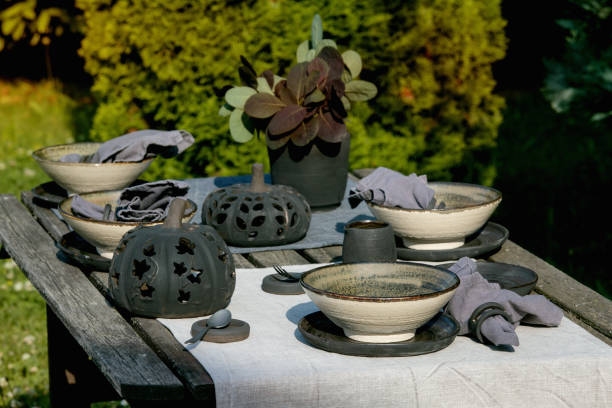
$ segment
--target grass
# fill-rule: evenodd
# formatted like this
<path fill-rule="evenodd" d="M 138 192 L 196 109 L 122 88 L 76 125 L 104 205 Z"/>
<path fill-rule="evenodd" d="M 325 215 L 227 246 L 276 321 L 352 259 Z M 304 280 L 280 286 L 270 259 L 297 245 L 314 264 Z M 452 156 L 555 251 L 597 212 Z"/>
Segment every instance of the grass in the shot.
<path fill-rule="evenodd" d="M 74 121 L 81 116 L 74 112 L 82 112 L 82 106 L 64 94 L 51 81 L 35 84 L 23 81 L 9 83 L 0 81 L 0 164 L 0 193 L 19 195 L 20 191 L 30 189 L 49 179 L 38 167 L 30 155 L 32 151 L 43 146 L 70 142 L 75 139 L 80 125 Z M 0 407 L 49 407 L 46 323 L 45 302 L 11 259 L 0 261 Z M 112 407 L 122 405 L 117 402 L 94 404 L 99 407 Z"/>

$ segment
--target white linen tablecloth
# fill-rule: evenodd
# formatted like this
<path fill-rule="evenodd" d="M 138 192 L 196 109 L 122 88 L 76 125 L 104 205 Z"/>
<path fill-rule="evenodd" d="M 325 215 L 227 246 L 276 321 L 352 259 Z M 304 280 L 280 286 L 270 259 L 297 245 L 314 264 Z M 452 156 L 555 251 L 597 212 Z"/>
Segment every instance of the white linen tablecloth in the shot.
<path fill-rule="evenodd" d="M 261 279 L 274 271 L 270 268 L 238 269 L 236 287 L 229 309 L 234 318 L 248 322 L 251 330 L 249 338 L 240 342 L 221 344 L 202 342 L 187 348 L 205 367 L 214 380 L 217 407 L 468 407 L 612 407 L 612 348 L 564 317 L 559 328 L 520 326 L 516 329 L 521 344 L 512 351 L 502 351 L 481 344 L 467 337 L 458 336 L 449 347 L 434 353 L 411 357 L 377 358 L 348 356 L 327 352 L 310 346 L 299 333 L 296 325 L 303 316 L 318 310 L 306 295 L 284 296 L 269 294 L 261 290 Z M 159 319 L 181 343 L 190 338 L 190 325 L 201 318 L 185 319 Z M 288 271 L 304 271 L 320 265 L 287 266 Z"/>

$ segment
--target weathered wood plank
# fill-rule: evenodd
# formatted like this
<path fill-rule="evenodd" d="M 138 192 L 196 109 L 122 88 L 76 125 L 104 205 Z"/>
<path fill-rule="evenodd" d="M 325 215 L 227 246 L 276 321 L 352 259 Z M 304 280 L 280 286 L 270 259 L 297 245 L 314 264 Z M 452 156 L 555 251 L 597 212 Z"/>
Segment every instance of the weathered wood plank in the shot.
<path fill-rule="evenodd" d="M 612 345 L 612 302 L 541 259 L 511 241 L 506 241 L 500 250 L 489 258 L 493 261 L 514 264 L 526 267 L 535 271 L 539 277 L 535 290 L 541 293 L 569 313 L 568 317 L 576 317 L 583 326 L 587 326 L 604 336 L 607 343 Z"/>
<path fill-rule="evenodd" d="M 193 399 L 214 404 L 214 386 L 212 380 L 206 371 L 191 354 L 187 352 L 163 325 L 155 320 L 127 316 L 127 320 L 164 362 L 185 385 L 192 394 Z M 59 239 L 69 230 L 65 223 L 56 216 L 51 210 L 36 205 L 33 201 L 30 192 L 24 192 L 21 197 L 37 219 L 46 229 L 48 225 L 53 239 Z M 110 299 L 108 291 L 108 276 L 106 272 L 93 271 L 88 276 L 91 283 L 106 297 Z M 243 256 L 241 256 L 243 267 L 253 267 Z"/>
<path fill-rule="evenodd" d="M 324 263 L 342 261 L 342 248 L 341 244 L 336 246 L 332 246 L 320 248 L 302 250 L 298 252 L 308 259 L 315 263 Z"/>
<path fill-rule="evenodd" d="M 246 257 L 251 263 L 258 267 L 269 267 L 274 265 L 307 264 L 311 263 L 307 259 L 303 257 L 296 252 L 291 250 L 282 250 L 278 251 L 264 251 L 251 253 Z"/>
<path fill-rule="evenodd" d="M 47 306 L 47 320 L 50 400 L 52 407 L 89 407 L 92 402 L 101 401 L 120 400 L 121 398 L 76 341 L 49 307 Z"/>
<path fill-rule="evenodd" d="M 255 266 L 250 262 L 248 261 L 246 257 L 240 254 L 233 254 L 232 253 L 236 269 L 237 268 L 252 268 Z"/>
<path fill-rule="evenodd" d="M 164 326 L 155 319 L 125 316 L 137 332 L 184 384 L 188 389 L 193 399 L 205 404 L 215 405 L 215 393 L 213 380 L 204 368 L 174 337 Z M 94 271 L 89 276 L 91 282 L 105 296 L 110 298 L 108 287 L 108 273 Z"/>
<path fill-rule="evenodd" d="M 56 255 L 57 251 L 53 241 L 46 232 L 17 200 L 13 195 L 0 195 L 0 239 L 9 254 L 39 292 L 73 337 L 93 361 L 116 391 L 124 398 L 163 400 L 184 398 L 184 386 L 135 332 L 133 328 L 109 305 L 104 297 L 87 279 L 80 269 L 60 261 Z"/>
<path fill-rule="evenodd" d="M 33 195 L 31 191 L 25 191 L 21 193 L 21 199 L 24 204 L 30 211 L 34 217 L 43 227 L 55 242 L 59 242 L 62 236 L 69 231 L 69 230 L 65 222 L 56 216 L 50 209 L 36 205 L 33 201 Z"/>

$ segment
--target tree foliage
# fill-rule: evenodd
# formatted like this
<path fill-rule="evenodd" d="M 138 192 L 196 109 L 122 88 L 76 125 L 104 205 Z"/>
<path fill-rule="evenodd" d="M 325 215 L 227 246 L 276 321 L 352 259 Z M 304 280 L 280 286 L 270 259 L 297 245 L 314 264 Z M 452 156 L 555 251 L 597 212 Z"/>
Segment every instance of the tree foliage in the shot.
<path fill-rule="evenodd" d="M 426 172 L 436 178 L 450 178 L 452 169 L 476 153 L 494 147 L 503 99 L 493 94 L 494 83 L 490 64 L 504 56 L 505 42 L 499 0 L 370 1 L 340 0 L 332 2 L 320 0 L 286 1 L 253 0 L 244 2 L 135 0 L 128 2 L 113 0 L 77 0 L 77 4 L 84 12 L 84 38 L 80 52 L 95 80 L 93 88 L 101 103 L 94 120 L 92 137 L 104 141 L 135 127 L 183 128 L 196 136 L 196 145 L 184 153 L 181 160 L 192 175 L 217 175 L 247 172 L 253 160 L 267 162 L 265 141 L 256 139 L 244 144 L 236 144 L 229 136 L 227 119 L 218 115 L 228 84 L 239 85 L 238 65 L 242 54 L 252 61 L 256 72 L 271 70 L 284 77 L 296 61 L 296 49 L 310 34 L 312 16 L 318 13 L 324 18 L 324 38 L 332 38 L 341 49 L 358 49 L 364 61 L 360 78 L 378 84 L 379 95 L 369 103 L 355 102 L 346 120 L 352 138 L 351 164 L 353 168 L 385 165 L 406 172 Z M 486 163 L 477 163 L 479 175 L 485 181 L 491 182 L 491 172 L 486 171 Z"/>
<path fill-rule="evenodd" d="M 612 4 L 606 0 L 573 0 L 573 12 L 571 18 L 562 19 L 557 22 L 567 32 L 565 53 L 560 59 L 547 61 L 548 75 L 545 82 L 544 93 L 554 110 L 560 113 L 570 113 L 579 120 L 586 122 L 591 121 L 595 125 L 612 121 L 612 45 L 610 28 L 612 21 Z"/>

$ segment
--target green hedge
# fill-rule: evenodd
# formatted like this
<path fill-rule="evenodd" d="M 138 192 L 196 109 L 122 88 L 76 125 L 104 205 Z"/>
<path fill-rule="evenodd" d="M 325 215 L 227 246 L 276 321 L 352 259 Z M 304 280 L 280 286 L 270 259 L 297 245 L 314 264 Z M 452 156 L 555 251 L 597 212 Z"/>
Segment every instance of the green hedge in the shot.
<path fill-rule="evenodd" d="M 317 12 L 322 16 L 325 37 L 335 39 L 341 51 L 351 48 L 359 52 L 364 62 L 362 78 L 378 84 L 379 96 L 373 101 L 355 104 L 347 121 L 352 137 L 351 164 L 352 168 L 386 166 L 405 172 L 425 172 L 434 178 L 450 178 L 454 168 L 467 166 L 482 182 L 490 183 L 494 174 L 488 162 L 469 159 L 494 147 L 501 118 L 502 98 L 491 93 L 495 84 L 491 72 L 491 63 L 504 57 L 505 43 L 499 0 L 371 1 L 346 0 L 326 1 L 189 1 L 135 0 L 129 1 L 77 0 L 77 4 L 84 12 L 84 38 L 80 52 L 86 62 L 86 69 L 95 79 L 93 90 L 101 102 L 95 116 L 91 136 L 97 140 L 105 140 L 133 129 L 148 127 L 186 129 L 194 134 L 197 143 L 179 158 L 181 166 L 171 166 L 169 161 L 154 169 L 158 177 L 175 177 L 181 174 L 200 175 L 224 175 L 248 172 L 254 159 L 267 163 L 265 144 L 257 140 L 241 145 L 230 140 L 226 118 L 217 116 L 225 87 L 239 83 L 237 70 L 240 55 L 246 56 L 259 72 L 268 69 L 283 75 L 294 62 L 297 45 L 309 37 L 312 16 Z"/>

